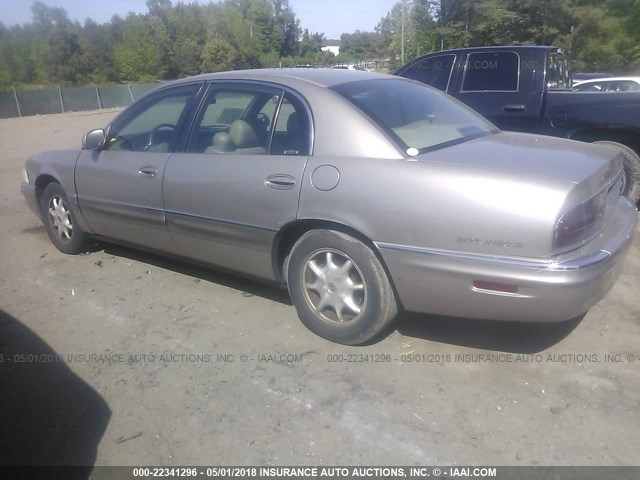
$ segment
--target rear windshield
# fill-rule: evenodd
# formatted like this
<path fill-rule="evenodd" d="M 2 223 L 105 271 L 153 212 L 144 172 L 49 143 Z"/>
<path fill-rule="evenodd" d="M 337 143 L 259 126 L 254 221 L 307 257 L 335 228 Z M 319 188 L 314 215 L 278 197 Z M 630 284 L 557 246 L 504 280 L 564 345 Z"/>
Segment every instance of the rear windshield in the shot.
<path fill-rule="evenodd" d="M 497 128 L 478 114 L 453 98 L 437 90 L 421 84 L 399 79 L 369 80 L 343 84 L 333 87 L 335 91 L 347 99 L 359 108 L 392 137 L 405 151 L 408 155 L 414 155 L 487 135 L 496 132 Z"/>

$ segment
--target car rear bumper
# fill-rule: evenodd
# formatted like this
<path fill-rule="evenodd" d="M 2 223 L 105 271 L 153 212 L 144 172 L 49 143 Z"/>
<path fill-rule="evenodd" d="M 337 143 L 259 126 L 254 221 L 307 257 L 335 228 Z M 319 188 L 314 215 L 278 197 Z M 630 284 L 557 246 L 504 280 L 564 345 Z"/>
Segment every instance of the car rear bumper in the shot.
<path fill-rule="evenodd" d="M 35 186 L 23 182 L 21 185 L 21 192 L 27 204 L 32 211 L 39 217 L 42 216 L 38 205 Z"/>
<path fill-rule="evenodd" d="M 490 256 L 428 249 L 383 243 L 376 243 L 388 268 L 403 306 L 406 310 L 442 315 L 511 321 L 554 322 L 568 320 L 585 312 L 603 298 L 612 287 L 620 274 L 624 257 L 630 246 L 637 223 L 637 209 L 626 199 L 621 196 L 612 218 L 602 234 L 581 249 L 548 260 Z M 516 286 L 515 294 L 474 286 L 474 282 Z"/>

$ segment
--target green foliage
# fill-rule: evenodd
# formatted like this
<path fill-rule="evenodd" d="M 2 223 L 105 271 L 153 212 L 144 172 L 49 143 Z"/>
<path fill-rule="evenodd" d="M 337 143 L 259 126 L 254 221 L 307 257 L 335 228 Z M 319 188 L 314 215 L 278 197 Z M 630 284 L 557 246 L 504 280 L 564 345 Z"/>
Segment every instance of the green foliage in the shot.
<path fill-rule="evenodd" d="M 404 61 L 436 50 L 466 46 L 521 44 L 552 44 L 562 47 L 571 55 L 573 70 L 623 72 L 640 72 L 640 0 L 399 0 L 371 32 L 359 31 L 343 34 L 338 42 L 302 28 L 288 0 L 228 0 L 194 3 L 147 0 L 148 13 L 143 15 L 115 16 L 108 23 L 98 24 L 89 19 L 84 25 L 70 21 L 64 9 L 37 1 L 32 4 L 32 22 L 22 26 L 7 27 L 0 23 L 0 87 L 46 84 L 71 85 L 178 78 L 208 71 L 307 64 L 326 64 L 336 61 L 387 60 L 399 62 L 404 48 Z M 323 45 L 340 43 L 341 53 L 338 58 L 319 50 Z"/>
<path fill-rule="evenodd" d="M 380 22 L 377 27 L 378 33 L 386 39 L 380 52 L 386 57 L 402 60 L 402 52 L 403 48 L 402 35 L 403 30 L 402 25 L 404 16 L 404 59 L 408 60 L 415 57 L 438 49 L 436 34 L 437 25 L 434 17 L 433 2 L 429 0 L 408 0 L 403 3 L 402 1 L 395 4 L 390 12 Z"/>
<path fill-rule="evenodd" d="M 234 62 L 237 54 L 235 48 L 225 40 L 223 38 L 214 36 L 208 39 L 203 48 L 201 58 L 202 56 L 202 70 L 208 72 L 214 72 L 230 70 L 234 67 Z"/>
<path fill-rule="evenodd" d="M 140 81 L 144 78 L 164 78 L 170 58 L 170 40 L 165 26 L 159 18 L 154 16 L 139 18 L 133 16 L 128 17 L 123 31 L 122 40 L 115 47 L 115 60 L 121 80 L 126 81 Z"/>
<path fill-rule="evenodd" d="M 84 25 L 70 21 L 65 10 L 37 1 L 32 4 L 33 21 L 29 24 L 8 28 L 0 23 L 0 88 L 15 85 L 42 84 L 77 85 L 95 83 L 154 80 L 184 77 L 204 72 L 278 65 L 285 59 L 298 63 L 308 63 L 325 57 L 319 52 L 325 35 L 301 30 L 298 20 L 287 0 L 225 0 L 215 3 L 174 3 L 169 0 L 147 0 L 148 14 L 130 15 L 124 19 L 116 15 L 109 22 L 99 25 L 89 19 Z"/>
<path fill-rule="evenodd" d="M 574 70 L 624 72 L 637 71 L 640 67 L 640 0 L 404 0 L 405 20 L 405 60 L 433 51 L 468 46 L 537 44 L 559 46 L 569 53 Z M 403 2 L 398 2 L 378 25 L 377 32 L 384 37 L 390 58 L 400 60 L 401 42 L 400 30 Z"/>

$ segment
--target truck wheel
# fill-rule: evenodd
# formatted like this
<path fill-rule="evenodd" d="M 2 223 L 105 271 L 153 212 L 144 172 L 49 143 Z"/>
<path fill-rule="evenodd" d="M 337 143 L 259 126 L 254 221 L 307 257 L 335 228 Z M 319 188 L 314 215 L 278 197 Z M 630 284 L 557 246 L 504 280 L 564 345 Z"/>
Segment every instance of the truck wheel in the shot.
<path fill-rule="evenodd" d="M 394 293 L 383 267 L 373 251 L 366 245 L 354 238 L 341 232 L 330 230 L 313 230 L 304 234 L 293 247 L 288 265 L 288 282 L 290 295 L 301 320 L 311 331 L 328 340 L 347 345 L 358 345 L 366 342 L 382 332 L 395 318 L 398 309 Z"/>
<path fill-rule="evenodd" d="M 640 156 L 631 148 L 623 144 L 612 141 L 597 141 L 592 143 L 608 146 L 617 147 L 623 151 L 624 155 L 624 162 L 625 186 L 622 193 L 629 198 L 636 204 L 640 201 Z"/>

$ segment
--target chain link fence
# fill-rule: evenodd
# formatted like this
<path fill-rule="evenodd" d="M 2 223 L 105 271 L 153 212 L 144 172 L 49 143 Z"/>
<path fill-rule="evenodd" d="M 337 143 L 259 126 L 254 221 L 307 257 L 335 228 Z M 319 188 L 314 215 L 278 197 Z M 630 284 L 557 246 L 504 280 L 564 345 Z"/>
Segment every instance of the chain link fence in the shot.
<path fill-rule="evenodd" d="M 108 86 L 74 87 L 54 87 L 34 89 L 17 90 L 13 88 L 9 91 L 0 91 L 0 118 L 10 118 L 43 114 L 62 113 L 76 111 L 84 111 L 127 106 L 145 93 L 158 87 L 158 83 L 151 84 L 139 84 Z"/>

